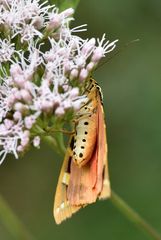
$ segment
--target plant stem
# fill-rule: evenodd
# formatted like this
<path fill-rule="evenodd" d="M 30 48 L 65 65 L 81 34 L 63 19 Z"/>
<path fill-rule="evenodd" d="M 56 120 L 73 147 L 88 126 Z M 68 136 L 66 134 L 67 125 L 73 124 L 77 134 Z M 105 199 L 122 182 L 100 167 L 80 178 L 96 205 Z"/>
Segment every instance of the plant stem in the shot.
<path fill-rule="evenodd" d="M 5 226 L 8 231 L 12 236 L 12 239 L 19 240 L 32 240 L 34 239 L 32 235 L 28 232 L 25 226 L 18 218 L 3 198 L 4 197 L 0 196 L 0 222 Z"/>
<path fill-rule="evenodd" d="M 135 211 L 119 196 L 113 191 L 112 192 L 111 197 L 111 201 L 115 207 L 117 207 L 121 212 L 123 214 L 131 221 L 135 224 L 146 233 L 150 236 L 151 236 L 152 239 L 157 240 L 161 240 L 161 237 L 157 231 L 148 223 Z"/>
<path fill-rule="evenodd" d="M 44 137 L 44 141 L 48 143 L 54 150 L 55 151 L 60 155 L 63 156 L 65 154 L 66 150 L 65 146 L 64 145 L 64 141 L 62 133 L 58 132 L 55 136 L 55 137 L 50 136 L 46 136 Z"/>

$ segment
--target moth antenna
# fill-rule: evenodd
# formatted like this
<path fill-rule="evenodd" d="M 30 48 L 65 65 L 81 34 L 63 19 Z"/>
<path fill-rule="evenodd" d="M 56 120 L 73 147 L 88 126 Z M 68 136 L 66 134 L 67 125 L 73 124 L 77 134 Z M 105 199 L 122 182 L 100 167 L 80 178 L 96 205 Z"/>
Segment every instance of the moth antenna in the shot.
<path fill-rule="evenodd" d="M 67 135 L 72 135 L 76 132 L 74 131 L 68 131 L 63 129 L 59 131 Z"/>
<path fill-rule="evenodd" d="M 123 45 L 119 50 L 115 51 L 113 55 L 108 57 L 103 61 L 96 67 L 96 70 L 100 68 L 105 64 L 111 61 L 111 59 L 114 59 L 112 58 L 118 55 L 118 54 L 131 45 L 140 41 L 140 39 L 136 39 L 132 40 L 129 42 Z"/>

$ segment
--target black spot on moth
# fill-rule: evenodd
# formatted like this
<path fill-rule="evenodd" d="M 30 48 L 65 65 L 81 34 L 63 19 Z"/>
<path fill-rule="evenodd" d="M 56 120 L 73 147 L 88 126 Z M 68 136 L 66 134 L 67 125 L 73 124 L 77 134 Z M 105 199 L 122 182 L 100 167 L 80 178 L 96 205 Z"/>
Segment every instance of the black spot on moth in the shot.
<path fill-rule="evenodd" d="M 79 157 L 83 157 L 83 154 L 81 153 L 80 152 Z"/>
<path fill-rule="evenodd" d="M 68 160 L 67 171 L 69 174 L 70 172 L 70 168 L 72 159 L 71 155 Z"/>
<path fill-rule="evenodd" d="M 71 150 L 73 150 L 74 146 L 74 135 L 71 140 L 70 145 Z"/>

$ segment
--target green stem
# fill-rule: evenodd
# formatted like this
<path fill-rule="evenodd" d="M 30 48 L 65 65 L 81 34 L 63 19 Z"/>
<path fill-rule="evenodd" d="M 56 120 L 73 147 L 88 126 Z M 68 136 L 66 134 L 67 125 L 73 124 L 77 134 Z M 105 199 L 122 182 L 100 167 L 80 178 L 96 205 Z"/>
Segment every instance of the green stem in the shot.
<path fill-rule="evenodd" d="M 58 132 L 57 135 L 56 133 L 54 137 L 50 136 L 52 135 L 48 136 L 45 136 L 44 139 L 59 155 L 64 156 L 64 155 L 66 151 L 66 149 L 64 145 L 64 141 L 63 134 Z"/>
<path fill-rule="evenodd" d="M 63 134 L 61 133 L 56 134 L 56 138 L 55 136 L 59 149 L 61 155 L 65 155 L 64 154 L 66 151 L 66 147 L 65 149 Z"/>
<path fill-rule="evenodd" d="M 28 232 L 25 226 L 18 218 L 3 198 L 4 197 L 0 196 L 0 222 L 5 226 L 8 231 L 12 236 L 12 239 L 19 240 L 32 240 L 34 239 L 32 235 Z"/>
<path fill-rule="evenodd" d="M 131 221 L 135 224 L 146 233 L 150 236 L 151 236 L 152 239 L 157 240 L 161 240 L 161 237 L 157 231 L 148 223 L 135 211 L 119 196 L 114 192 L 112 190 L 111 201 L 115 207 L 117 207 L 121 212 L 124 215 Z"/>

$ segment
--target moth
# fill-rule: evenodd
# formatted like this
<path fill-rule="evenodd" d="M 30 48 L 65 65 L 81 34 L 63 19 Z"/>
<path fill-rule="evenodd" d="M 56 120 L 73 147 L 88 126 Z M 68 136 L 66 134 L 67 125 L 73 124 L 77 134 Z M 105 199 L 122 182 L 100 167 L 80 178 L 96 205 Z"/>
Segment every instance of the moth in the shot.
<path fill-rule="evenodd" d="M 81 208 L 93 203 L 98 199 L 104 199 L 110 197 L 111 191 L 108 171 L 107 152 L 106 127 L 105 124 L 101 89 L 94 79 L 90 79 L 87 87 L 85 93 L 87 100 L 76 114 L 75 125 L 75 133 L 71 135 L 60 174 L 58 181 L 55 197 L 53 212 L 56 223 L 59 224 L 66 219 L 70 217 Z"/>

